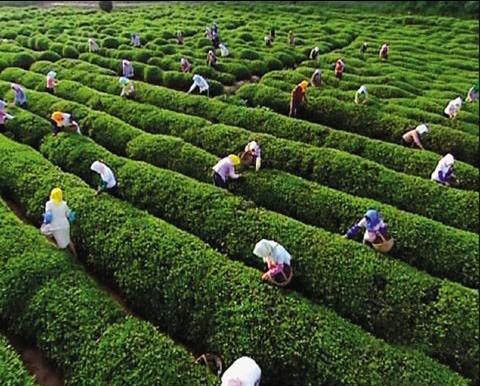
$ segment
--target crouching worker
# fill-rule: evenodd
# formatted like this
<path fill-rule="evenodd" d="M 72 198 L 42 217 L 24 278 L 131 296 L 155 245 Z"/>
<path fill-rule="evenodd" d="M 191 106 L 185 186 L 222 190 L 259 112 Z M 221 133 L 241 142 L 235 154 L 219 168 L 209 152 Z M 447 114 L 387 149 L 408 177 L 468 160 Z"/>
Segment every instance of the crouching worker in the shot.
<path fill-rule="evenodd" d="M 363 241 L 364 244 L 370 245 L 379 252 L 388 252 L 393 248 L 394 240 L 389 236 L 386 224 L 385 224 L 378 211 L 371 209 L 366 212 L 362 220 L 349 229 L 344 237 L 347 238 L 353 238 L 362 228 L 366 229 L 364 234 Z"/>
<path fill-rule="evenodd" d="M 439 183 L 445 186 L 449 186 L 452 185 L 456 186 L 459 184 L 459 180 L 457 178 L 454 174 L 454 164 L 455 160 L 453 155 L 449 153 L 442 158 L 438 163 L 434 171 L 431 176 L 431 180 Z"/>
<path fill-rule="evenodd" d="M 193 91 L 198 87 L 199 88 L 199 92 L 202 93 L 207 90 L 207 98 L 209 95 L 209 85 L 207 81 L 200 75 L 196 74 L 194 75 L 193 76 L 193 83 L 187 93 L 189 94 Z"/>
<path fill-rule="evenodd" d="M 41 227 L 41 232 L 48 237 L 53 237 L 59 249 L 63 249 L 68 248 L 74 256 L 78 256 L 74 245 L 70 238 L 70 222 L 75 221 L 75 213 L 69 209 L 68 205 L 63 199 L 63 194 L 62 190 L 58 188 L 54 188 L 50 194 L 50 200 L 46 203 L 43 223 Z"/>
<path fill-rule="evenodd" d="M 362 85 L 357 91 L 355 95 L 355 104 L 360 105 L 360 104 L 364 104 L 364 105 L 368 104 L 368 91 L 365 85 Z"/>
<path fill-rule="evenodd" d="M 241 162 L 240 158 L 233 154 L 232 154 L 217 162 L 217 163 L 213 168 L 213 182 L 215 186 L 226 189 L 228 186 L 228 179 L 238 179 L 242 174 L 235 174 L 235 166 L 238 166 Z"/>
<path fill-rule="evenodd" d="M 14 93 L 14 99 L 13 103 L 21 107 L 26 107 L 27 99 L 26 93 L 22 87 L 16 82 L 15 81 L 11 83 L 11 88 Z"/>
<path fill-rule="evenodd" d="M 246 146 L 243 153 L 242 151 L 239 155 L 242 165 L 246 166 L 250 166 L 254 165 L 257 172 L 261 167 L 261 149 L 256 141 L 250 141 Z"/>
<path fill-rule="evenodd" d="M 261 239 L 254 247 L 253 254 L 263 259 L 267 263 L 268 271 L 262 276 L 262 280 L 267 281 L 278 286 L 286 286 L 291 280 L 293 275 L 293 271 L 291 267 L 291 256 L 283 246 L 272 240 Z"/>
<path fill-rule="evenodd" d="M 5 122 L 7 119 L 13 119 L 14 117 L 6 112 L 4 109 L 6 105 L 6 102 L 2 100 L 0 100 L 0 133 L 2 134 L 6 133 L 6 129 Z"/>
<path fill-rule="evenodd" d="M 421 142 L 421 136 L 429 131 L 429 127 L 428 124 L 421 124 L 414 129 L 407 132 L 402 136 L 402 142 L 404 145 L 413 147 L 416 146 L 422 150 L 424 150 L 424 148 Z"/>
<path fill-rule="evenodd" d="M 253 359 L 245 356 L 238 359 L 226 370 L 221 378 L 221 386 L 259 386 L 261 379 L 261 370 L 257 363 Z"/>
<path fill-rule="evenodd" d="M 57 135 L 62 127 L 67 129 L 72 130 L 81 135 L 80 127 L 72 114 L 65 113 L 57 111 L 51 115 L 51 120 L 53 127 L 53 136 Z"/>
<path fill-rule="evenodd" d="M 100 175 L 101 179 L 95 196 L 105 191 L 115 196 L 118 194 L 118 186 L 113 171 L 105 164 L 101 161 L 94 161 L 91 166 L 90 169 Z"/>
<path fill-rule="evenodd" d="M 119 81 L 122 86 L 122 90 L 120 96 L 133 99 L 135 91 L 134 89 L 134 85 L 133 81 L 125 77 L 120 77 Z"/>

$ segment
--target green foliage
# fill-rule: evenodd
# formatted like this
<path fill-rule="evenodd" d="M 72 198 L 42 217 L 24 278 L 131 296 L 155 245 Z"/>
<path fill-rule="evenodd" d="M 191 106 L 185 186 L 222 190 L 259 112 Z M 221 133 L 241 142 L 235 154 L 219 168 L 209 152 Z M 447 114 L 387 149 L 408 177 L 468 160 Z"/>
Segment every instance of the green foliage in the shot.
<path fill-rule="evenodd" d="M 64 175 L 38 155 L 26 148 L 0 138 L 0 159 L 6 173 L 0 185 L 16 192 L 18 202 L 34 219 L 41 215 L 44 194 L 55 180 L 63 180 L 62 186 L 80 215 L 74 230 L 74 236 L 90 264 L 105 277 L 110 278 L 120 289 L 129 303 L 174 336 L 182 338 L 201 351 L 222 352 L 222 358 L 229 363 L 242 352 L 249 352 L 260 363 L 266 384 L 279 379 L 287 379 L 289 383 L 303 382 L 307 384 L 335 382 L 378 384 L 410 385 L 414 382 L 430 382 L 446 385 L 466 385 L 467 381 L 420 353 L 393 348 L 372 337 L 327 309 L 310 303 L 293 294 L 278 295 L 278 289 L 262 284 L 256 271 L 233 262 L 209 248 L 197 239 L 120 201 L 104 197 L 92 200 L 92 190 L 83 188 L 77 179 Z M 90 298 L 81 299 L 77 282 L 61 275 L 38 294 L 31 304 L 39 307 L 55 302 L 69 300 L 62 307 L 63 312 L 55 324 L 50 321 L 51 314 L 42 315 L 35 324 L 46 332 L 45 325 L 59 328 L 67 321 L 72 325 L 71 317 L 62 316 L 75 308 L 75 315 L 81 315 L 80 321 L 99 320 L 102 312 L 77 312 Z M 288 356 L 291 368 L 279 368 L 275 353 L 279 350 Z M 85 330 L 91 342 L 102 336 L 97 329 L 91 330 L 83 327 L 75 330 L 74 337 Z M 51 147 L 56 139 L 49 137 L 45 146 Z M 278 323 L 289 315 L 289 323 Z M 76 157 L 76 152 L 70 152 L 66 158 Z M 332 359 L 340 357 L 346 359 L 340 363 Z M 242 317 L 232 318 L 232 311 Z M 78 135 L 73 141 L 84 141 Z M 128 246 L 123 238 L 127 235 L 129 239 Z M 68 340 L 69 334 L 58 335 Z M 94 155 L 84 153 L 84 159 Z M 325 373 L 321 368 L 328 369 L 328 378 Z M 159 372 L 164 366 L 156 366 Z M 104 350 L 103 344 L 96 349 Z M 204 285 L 208 276 L 208 286 Z M 275 335 L 269 333 L 274 329 Z"/>
<path fill-rule="evenodd" d="M 0 335 L 0 378 L 4 385 L 17 386 L 34 386 L 35 384 L 34 380 L 28 373 L 23 363 L 21 358 L 9 344 L 6 338 Z"/>
<path fill-rule="evenodd" d="M 117 38 L 113 37 L 107 37 L 103 39 L 101 43 L 102 48 L 110 48 L 114 49 L 118 47 L 120 43 L 119 42 Z"/>
<path fill-rule="evenodd" d="M 79 57 L 79 53 L 77 49 L 71 46 L 64 46 L 62 53 L 62 56 L 66 58 L 71 58 L 75 59 Z"/>

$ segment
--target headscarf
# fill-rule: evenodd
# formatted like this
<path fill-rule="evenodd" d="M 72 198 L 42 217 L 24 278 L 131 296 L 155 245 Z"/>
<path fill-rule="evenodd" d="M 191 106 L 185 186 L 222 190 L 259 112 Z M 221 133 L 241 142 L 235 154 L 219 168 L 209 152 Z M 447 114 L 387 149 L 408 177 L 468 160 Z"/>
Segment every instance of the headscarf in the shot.
<path fill-rule="evenodd" d="M 365 213 L 366 225 L 366 229 L 369 231 L 373 231 L 378 225 L 382 220 L 378 211 L 374 210 L 375 209 L 370 209 Z"/>
<path fill-rule="evenodd" d="M 428 124 L 423 124 L 419 125 L 416 129 L 417 132 L 421 135 L 429 131 L 429 127 Z"/>
<path fill-rule="evenodd" d="M 2 111 L 6 105 L 6 102 L 4 100 L 0 100 L 0 111 Z"/>
<path fill-rule="evenodd" d="M 99 161 L 94 161 L 91 166 L 90 168 L 91 170 L 96 172 L 102 175 L 105 171 L 105 164 Z"/>
<path fill-rule="evenodd" d="M 454 156 L 451 154 L 449 153 L 443 157 L 440 162 L 446 166 L 449 167 L 453 165 L 455 161 Z"/>
<path fill-rule="evenodd" d="M 124 86 L 129 83 L 129 79 L 125 77 L 120 77 L 119 82 Z"/>
<path fill-rule="evenodd" d="M 463 102 L 462 97 L 460 96 L 458 97 L 454 100 L 453 101 L 454 105 L 458 107 L 461 107 Z"/>
<path fill-rule="evenodd" d="M 63 193 L 61 189 L 59 188 L 53 188 L 50 194 L 50 200 L 53 201 L 56 206 L 59 206 L 63 200 Z"/>
<path fill-rule="evenodd" d="M 365 85 L 363 85 L 359 88 L 358 92 L 362 94 L 363 93 L 367 94 L 365 93 L 367 93 L 367 89 Z"/>
<path fill-rule="evenodd" d="M 51 78 L 55 78 L 57 74 L 55 71 L 50 71 L 47 73 L 47 77 Z"/>
<path fill-rule="evenodd" d="M 476 82 L 473 86 L 474 91 L 478 93 L 479 91 L 479 82 Z"/>
<path fill-rule="evenodd" d="M 265 262 L 267 257 L 272 255 L 273 251 L 273 247 L 271 243 L 270 244 L 270 240 L 263 239 L 256 243 L 256 244 L 253 251 L 253 254 L 264 259 Z"/>
<path fill-rule="evenodd" d="M 302 89 L 303 91 L 307 91 L 306 90 L 308 86 L 308 81 L 304 81 L 306 80 L 302 81 L 299 85 Z"/>

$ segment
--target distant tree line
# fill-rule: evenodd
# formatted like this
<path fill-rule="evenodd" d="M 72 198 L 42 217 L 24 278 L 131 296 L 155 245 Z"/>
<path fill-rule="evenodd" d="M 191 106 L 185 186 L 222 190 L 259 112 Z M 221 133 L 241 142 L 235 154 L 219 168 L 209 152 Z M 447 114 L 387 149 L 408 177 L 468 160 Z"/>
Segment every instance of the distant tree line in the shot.
<path fill-rule="evenodd" d="M 387 2 L 396 8 L 414 12 L 432 14 L 439 14 L 443 16 L 462 16 L 473 17 L 478 19 L 479 15 L 479 1 L 397 1 L 393 2 Z"/>

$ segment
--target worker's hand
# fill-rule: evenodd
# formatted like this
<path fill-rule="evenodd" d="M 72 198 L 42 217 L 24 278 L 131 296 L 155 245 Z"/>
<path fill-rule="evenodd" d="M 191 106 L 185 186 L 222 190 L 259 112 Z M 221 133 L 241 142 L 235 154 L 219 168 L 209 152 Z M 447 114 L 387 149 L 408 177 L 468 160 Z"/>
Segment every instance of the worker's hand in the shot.
<path fill-rule="evenodd" d="M 269 280 L 270 279 L 270 275 L 267 273 L 266 273 L 262 275 L 262 280 L 265 281 Z"/>
<path fill-rule="evenodd" d="M 347 239 L 348 239 L 348 235 L 346 234 L 345 233 L 342 237 L 342 238 Z"/>

